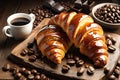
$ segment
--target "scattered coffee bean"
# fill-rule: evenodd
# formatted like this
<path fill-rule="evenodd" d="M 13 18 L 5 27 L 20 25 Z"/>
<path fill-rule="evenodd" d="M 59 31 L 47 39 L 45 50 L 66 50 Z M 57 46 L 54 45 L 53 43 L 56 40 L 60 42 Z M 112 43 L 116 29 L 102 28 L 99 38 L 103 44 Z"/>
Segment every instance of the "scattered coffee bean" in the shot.
<path fill-rule="evenodd" d="M 28 80 L 33 80 L 34 79 L 34 75 L 33 74 L 29 74 L 28 76 Z"/>
<path fill-rule="evenodd" d="M 94 67 L 90 66 L 87 68 L 87 74 L 89 75 L 93 75 L 94 73 L 94 69 L 95 71 Z"/>
<path fill-rule="evenodd" d="M 115 46 L 111 45 L 109 46 L 108 47 L 108 52 L 112 53 L 116 50 Z"/>
<path fill-rule="evenodd" d="M 35 51 L 34 52 L 33 48 L 29 48 L 28 50 L 28 54 L 29 56 L 34 55 Z"/>
<path fill-rule="evenodd" d="M 24 75 L 27 76 L 31 74 L 31 71 L 27 70 L 25 70 Z"/>
<path fill-rule="evenodd" d="M 31 72 L 32 74 L 36 75 L 37 74 L 37 70 L 36 69 L 32 69 Z"/>
<path fill-rule="evenodd" d="M 73 54 L 72 53 L 67 55 L 67 59 L 73 59 Z"/>
<path fill-rule="evenodd" d="M 108 46 L 112 45 L 112 41 L 110 39 L 106 39 L 107 43 L 107 47 Z"/>
<path fill-rule="evenodd" d="M 32 62 L 36 61 L 37 57 L 34 55 L 33 55 L 29 57 L 29 61 Z"/>
<path fill-rule="evenodd" d="M 114 72 L 115 74 L 114 75 L 118 78 L 120 74 L 120 70 L 119 69 L 115 69 Z"/>
<path fill-rule="evenodd" d="M 27 78 L 23 76 L 22 76 L 18 79 L 16 80 L 27 80 Z"/>
<path fill-rule="evenodd" d="M 74 59 L 68 59 L 67 62 L 68 65 L 73 66 L 74 66 L 75 62 Z"/>
<path fill-rule="evenodd" d="M 117 65 L 118 66 L 120 67 L 120 60 L 118 60 Z"/>
<path fill-rule="evenodd" d="M 19 79 L 22 75 L 22 74 L 18 72 L 15 74 L 15 78 Z"/>
<path fill-rule="evenodd" d="M 63 73 L 67 73 L 70 69 L 70 66 L 68 65 L 63 65 L 62 67 L 62 71 Z"/>
<path fill-rule="evenodd" d="M 85 70 L 84 67 L 81 67 L 77 72 L 77 76 L 79 76 L 83 74 Z"/>
<path fill-rule="evenodd" d="M 26 69 L 27 68 L 23 67 L 19 69 L 19 72 L 24 73 Z"/>
<path fill-rule="evenodd" d="M 109 73 L 109 68 L 107 67 L 104 68 L 104 73 L 107 74 Z"/>
<path fill-rule="evenodd" d="M 79 60 L 76 62 L 76 66 L 79 67 L 83 65 L 84 63 L 84 61 L 83 60 Z"/>
<path fill-rule="evenodd" d="M 41 74 L 40 78 L 41 76 L 41 80 L 45 80 L 47 77 L 43 74 Z"/>
<path fill-rule="evenodd" d="M 113 75 L 112 74 L 109 78 L 109 80 L 116 80 L 116 77 Z"/>
<path fill-rule="evenodd" d="M 10 64 L 5 64 L 2 68 L 3 71 L 9 71 L 10 69 Z"/>
<path fill-rule="evenodd" d="M 36 75 L 35 78 L 35 80 L 40 80 L 41 76 L 40 78 L 40 75 Z"/>
<path fill-rule="evenodd" d="M 78 61 L 79 59 L 79 57 L 77 56 L 75 56 L 73 57 L 75 61 Z"/>

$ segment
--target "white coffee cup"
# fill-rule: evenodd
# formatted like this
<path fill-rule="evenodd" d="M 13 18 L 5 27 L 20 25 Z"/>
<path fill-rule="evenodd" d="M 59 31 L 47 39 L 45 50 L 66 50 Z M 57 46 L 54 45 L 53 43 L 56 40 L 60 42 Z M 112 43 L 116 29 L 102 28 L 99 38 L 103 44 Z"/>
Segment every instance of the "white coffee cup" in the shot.
<path fill-rule="evenodd" d="M 35 19 L 35 15 L 31 13 L 32 14 L 22 13 L 17 13 L 10 15 L 7 19 L 7 26 L 3 27 L 3 33 L 8 37 L 14 37 L 16 39 L 24 39 L 28 37 L 28 36 L 32 31 L 33 27 L 33 23 Z"/>

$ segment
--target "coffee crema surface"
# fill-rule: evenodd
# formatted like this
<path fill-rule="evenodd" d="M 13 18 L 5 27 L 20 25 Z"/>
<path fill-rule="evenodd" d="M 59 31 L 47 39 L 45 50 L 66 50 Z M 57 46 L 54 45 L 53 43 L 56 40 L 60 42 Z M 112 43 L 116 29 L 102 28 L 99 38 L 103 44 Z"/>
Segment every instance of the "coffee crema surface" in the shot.
<path fill-rule="evenodd" d="M 16 26 L 20 26 L 28 24 L 30 21 L 30 20 L 26 18 L 20 17 L 21 18 L 17 18 L 11 21 L 11 24 Z"/>

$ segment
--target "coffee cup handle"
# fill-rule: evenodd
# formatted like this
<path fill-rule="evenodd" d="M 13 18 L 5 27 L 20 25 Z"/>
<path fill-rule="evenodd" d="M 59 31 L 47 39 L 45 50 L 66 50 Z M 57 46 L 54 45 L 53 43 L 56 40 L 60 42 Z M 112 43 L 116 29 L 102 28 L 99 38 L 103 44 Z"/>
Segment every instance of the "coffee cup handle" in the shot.
<path fill-rule="evenodd" d="M 5 26 L 2 31 L 5 35 L 9 37 L 13 37 L 11 33 L 10 32 L 11 27 L 9 26 Z"/>
<path fill-rule="evenodd" d="M 35 18 L 35 15 L 32 13 L 31 13 L 28 15 L 32 18 L 32 22 L 34 22 Z"/>

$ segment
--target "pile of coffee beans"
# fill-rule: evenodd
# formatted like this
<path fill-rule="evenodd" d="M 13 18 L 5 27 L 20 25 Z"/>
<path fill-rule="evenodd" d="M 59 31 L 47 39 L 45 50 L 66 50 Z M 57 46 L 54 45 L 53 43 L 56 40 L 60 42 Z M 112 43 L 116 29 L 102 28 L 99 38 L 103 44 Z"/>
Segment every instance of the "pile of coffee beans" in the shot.
<path fill-rule="evenodd" d="M 2 69 L 3 69 L 4 72 L 9 72 L 7 71 L 11 72 L 11 74 L 14 78 L 14 80 L 55 80 L 53 79 L 52 79 L 41 73 L 36 70 L 37 69 L 31 68 L 33 69 L 22 67 L 24 66 L 20 67 L 16 67 L 12 65 L 8 64 L 5 64 Z"/>
<path fill-rule="evenodd" d="M 118 5 L 114 5 L 108 4 L 107 6 L 107 4 L 103 6 L 102 7 L 97 9 L 95 13 L 95 16 L 101 20 L 109 23 L 120 23 L 120 6 Z"/>
<path fill-rule="evenodd" d="M 112 38 L 110 34 L 105 35 L 106 37 L 106 42 L 108 43 L 106 43 L 108 47 L 108 52 L 113 53 L 114 53 L 115 49 L 116 51 L 115 45 L 116 41 L 113 37 Z"/>

